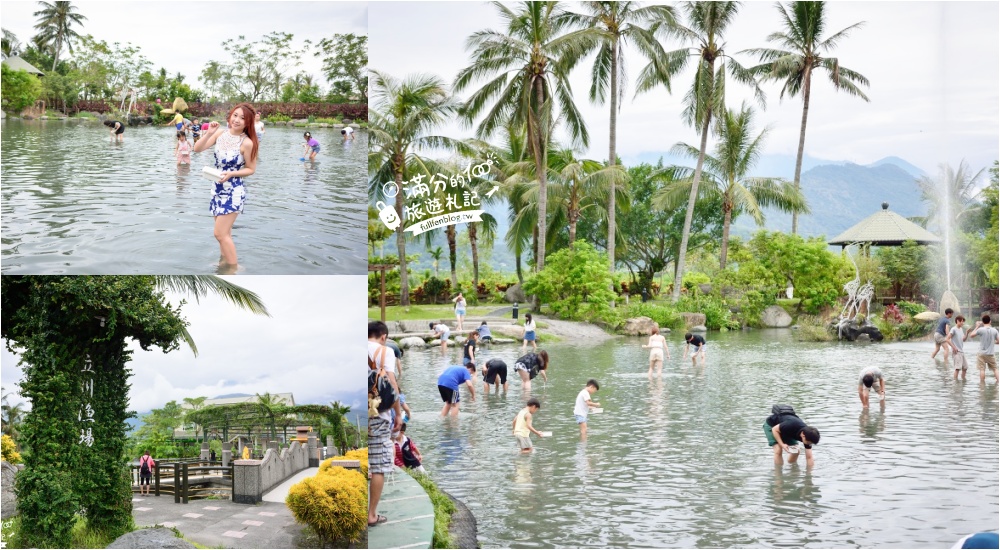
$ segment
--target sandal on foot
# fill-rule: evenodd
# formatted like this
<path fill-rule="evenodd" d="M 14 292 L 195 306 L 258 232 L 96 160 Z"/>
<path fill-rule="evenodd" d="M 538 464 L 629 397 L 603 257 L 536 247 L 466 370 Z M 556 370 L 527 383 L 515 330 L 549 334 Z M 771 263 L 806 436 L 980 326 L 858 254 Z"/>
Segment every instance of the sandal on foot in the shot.
<path fill-rule="evenodd" d="M 387 522 L 388 520 L 389 519 L 385 516 L 379 515 L 378 514 L 376 522 L 369 522 L 368 525 L 370 527 Z"/>

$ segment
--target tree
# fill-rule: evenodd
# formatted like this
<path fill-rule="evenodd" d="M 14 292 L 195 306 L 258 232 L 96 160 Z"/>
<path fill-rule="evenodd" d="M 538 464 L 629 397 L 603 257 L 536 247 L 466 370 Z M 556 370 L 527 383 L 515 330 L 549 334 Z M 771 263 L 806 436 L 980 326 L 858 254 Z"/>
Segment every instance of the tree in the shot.
<path fill-rule="evenodd" d="M 68 547 L 75 514 L 83 508 L 88 526 L 115 538 L 133 527 L 130 477 L 126 464 L 126 420 L 134 414 L 128 410 L 129 351 L 125 342 L 131 338 L 145 351 L 155 346 L 168 353 L 184 342 L 197 352 L 179 308 L 168 303 L 161 289 L 183 290 L 197 299 L 211 292 L 251 311 L 266 314 L 266 310 L 255 294 L 216 277 L 140 276 L 85 276 L 63 277 L 9 276 L 0 279 L 0 332 L 10 351 L 19 351 L 24 375 L 20 391 L 33 405 L 22 426 L 26 468 L 16 479 L 26 544 L 41 547 Z"/>
<path fill-rule="evenodd" d="M 22 45 L 15 34 L 6 29 L 2 29 L 2 41 L 0 41 L 0 53 L 2 53 L 4 59 L 21 54 Z"/>
<path fill-rule="evenodd" d="M 551 134 L 559 121 L 564 123 L 575 145 L 588 145 L 589 137 L 584 120 L 574 103 L 568 78 L 569 72 L 598 38 L 600 32 L 593 28 L 564 33 L 570 22 L 556 2 L 526 1 L 515 12 L 498 1 L 493 3 L 506 26 L 504 31 L 490 30 L 478 31 L 467 39 L 467 49 L 473 50 L 471 64 L 459 72 L 455 82 L 455 91 L 462 91 L 481 79 L 491 79 L 470 95 L 459 114 L 469 123 L 484 115 L 475 132 L 480 139 L 486 139 L 509 126 L 526 129 L 527 147 L 535 164 L 535 173 L 538 178 L 537 230 L 540 235 L 545 235 L 547 204 L 547 151 Z M 544 268 L 545 248 L 544 238 L 538 240 L 536 255 L 536 270 Z"/>
<path fill-rule="evenodd" d="M 327 80 L 331 85 L 357 93 L 359 102 L 365 103 L 368 99 L 368 67 L 367 36 L 359 36 L 351 34 L 334 34 L 332 38 L 325 38 L 317 44 L 318 51 L 314 55 L 323 58 L 323 71 Z"/>
<path fill-rule="evenodd" d="M 701 187 L 701 195 L 718 195 L 721 200 L 723 223 L 720 257 L 720 268 L 725 270 L 731 221 L 742 213 L 749 213 L 760 227 L 764 222 L 763 207 L 774 207 L 784 212 L 808 212 L 805 198 L 788 183 L 772 177 L 749 177 L 748 174 L 763 151 L 763 145 L 768 129 L 764 129 L 755 138 L 752 134 L 753 111 L 744 104 L 739 111 L 727 110 L 716 120 L 716 132 L 718 139 L 715 156 L 705 155 L 704 161 L 708 168 L 702 174 L 708 178 L 709 187 Z M 660 208 L 673 209 L 679 207 L 690 193 L 689 181 L 676 185 L 654 197 L 653 203 Z M 672 151 L 697 159 L 701 152 L 690 144 L 678 143 Z"/>
<path fill-rule="evenodd" d="M 439 273 L 439 263 L 441 259 L 443 254 L 443 250 L 441 246 L 438 246 L 433 249 L 427 251 L 433 259 L 434 276 L 437 277 Z"/>
<path fill-rule="evenodd" d="M 9 399 L 10 393 L 4 393 L 2 397 L 2 406 L 0 406 L 0 411 L 2 411 L 2 433 L 14 439 L 18 439 L 20 434 L 19 429 L 25 415 L 24 403 L 10 404 Z"/>
<path fill-rule="evenodd" d="M 686 213 L 682 209 L 666 210 L 653 207 L 652 200 L 654 195 L 679 184 L 683 178 L 678 167 L 664 167 L 661 162 L 656 165 L 642 164 L 628 168 L 631 209 L 623 212 L 619 219 L 619 235 L 624 236 L 624 244 L 619 247 L 621 260 L 633 275 L 633 280 L 638 279 L 638 288 L 645 288 L 652 295 L 652 285 L 655 274 L 661 272 L 678 258 Z M 721 237 L 721 221 L 716 214 L 722 206 L 718 197 L 709 196 L 697 202 L 693 217 L 688 249 L 693 251 L 710 244 L 718 242 Z M 581 227 L 581 238 L 599 244 L 599 239 L 607 234 L 585 222 Z"/>
<path fill-rule="evenodd" d="M 525 292 L 536 294 L 542 302 L 548 303 L 555 313 L 560 317 L 573 320 L 610 320 L 613 316 L 610 304 L 614 298 L 614 293 L 610 290 L 613 282 L 611 275 L 605 268 L 607 259 L 587 242 L 581 241 L 571 248 L 566 248 L 552 254 L 548 266 L 528 279 L 524 285 Z"/>
<path fill-rule="evenodd" d="M 304 49 L 294 49 L 293 44 L 294 35 L 290 33 L 271 32 L 258 41 L 248 42 L 245 36 L 241 35 L 236 39 L 227 39 L 221 45 L 230 58 L 230 62 L 218 61 L 209 61 L 202 73 L 204 79 L 208 72 L 210 77 L 215 77 L 214 70 L 218 70 L 219 86 L 223 95 L 231 95 L 241 101 L 255 102 L 279 97 L 281 84 L 289 71 L 300 65 Z"/>
<path fill-rule="evenodd" d="M 787 7 L 778 2 L 775 6 L 781 14 L 784 29 L 768 36 L 768 41 L 776 42 L 785 49 L 775 49 L 759 48 L 746 51 L 758 55 L 762 64 L 750 70 L 767 78 L 783 82 L 780 99 L 787 93 L 790 98 L 802 93 L 803 107 L 793 186 L 799 191 L 813 69 L 826 69 L 834 88 L 868 101 L 867 97 L 857 85 L 868 86 L 869 80 L 860 74 L 840 65 L 837 58 L 825 57 L 840 41 L 848 36 L 850 32 L 863 26 L 864 22 L 856 23 L 825 39 L 821 38 L 826 23 L 824 16 L 826 2 L 821 1 L 795 1 Z M 792 211 L 792 234 L 797 232 L 797 212 Z"/>
<path fill-rule="evenodd" d="M 75 74 L 65 75 L 61 75 L 57 73 L 50 73 L 41 79 L 42 87 L 42 95 L 52 107 L 58 107 L 61 103 L 61 109 L 64 114 L 68 114 L 68 105 L 76 100 L 80 91 L 78 80 Z"/>
<path fill-rule="evenodd" d="M 275 396 L 266 391 L 264 394 L 256 394 L 257 400 L 255 403 L 263 416 L 269 424 L 271 429 L 271 436 L 272 440 L 277 440 L 276 429 L 278 417 L 285 415 L 285 405 Z"/>
<path fill-rule="evenodd" d="M 189 405 L 191 413 L 192 412 L 196 411 L 203 407 L 204 403 L 207 399 L 208 398 L 204 396 L 193 398 L 188 397 L 183 399 L 184 402 Z M 201 431 L 200 426 L 196 423 L 194 423 L 196 438 Z"/>
<path fill-rule="evenodd" d="M 680 249 L 676 264 L 672 298 L 675 302 L 679 298 L 691 225 L 704 163 L 708 137 L 713 116 L 725 109 L 725 79 L 727 71 L 733 79 L 751 86 L 758 101 L 763 105 L 764 95 L 750 73 L 725 52 L 723 34 L 735 18 L 739 7 L 739 2 L 684 2 L 681 7 L 687 15 L 688 27 L 676 23 L 669 28 L 669 32 L 690 43 L 692 47 L 669 52 L 663 62 L 655 60 L 645 67 L 639 77 L 638 91 L 643 92 L 659 85 L 669 86 L 670 78 L 684 68 L 692 59 L 696 60 L 695 75 L 692 85 L 684 100 L 685 108 L 683 114 L 686 123 L 701 130 L 701 142 L 687 207 Z"/>
<path fill-rule="evenodd" d="M 3 111 L 17 116 L 26 108 L 34 104 L 42 93 L 42 86 L 38 78 L 24 70 L 13 71 L 5 63 L 0 68 L 0 96 L 2 96 L 2 103 Z"/>
<path fill-rule="evenodd" d="M 676 19 L 673 7 L 658 5 L 639 7 L 638 2 L 628 1 L 592 1 L 583 3 L 589 14 L 585 16 L 573 14 L 571 18 L 577 28 L 588 29 L 593 28 L 600 29 L 602 37 L 594 46 L 599 50 L 592 69 L 590 100 L 598 104 L 609 103 L 610 111 L 608 164 L 613 167 L 617 162 L 616 148 L 617 118 L 628 82 L 624 53 L 624 47 L 630 40 L 646 59 L 664 59 L 665 53 L 654 35 L 654 29 L 661 24 L 672 25 Z M 615 268 L 616 195 L 615 188 L 616 182 L 612 181 L 607 204 L 609 268 L 613 274 Z"/>
<path fill-rule="evenodd" d="M 401 223 L 405 223 L 403 182 L 409 178 L 423 162 L 411 149 L 432 148 L 462 149 L 462 145 L 455 140 L 441 136 L 427 135 L 456 112 L 458 105 L 439 76 L 415 75 L 401 81 L 387 74 L 374 72 L 375 78 L 374 102 L 369 106 L 369 196 L 371 202 L 387 199 L 383 183 L 395 182 L 396 214 Z M 409 306 L 409 287 L 405 249 L 405 234 L 402 226 L 396 230 L 398 255 L 400 264 L 400 281 L 401 305 Z"/>
<path fill-rule="evenodd" d="M 73 42 L 81 36 L 72 28 L 73 24 L 82 26 L 82 22 L 86 17 L 76 12 L 76 8 L 68 1 L 57 1 L 53 3 L 39 1 L 37 2 L 44 8 L 32 14 L 40 19 L 34 28 L 39 30 L 39 43 L 51 49 L 54 58 L 51 71 L 55 71 L 62 48 L 64 44 L 68 47 L 69 53 L 73 54 Z"/>

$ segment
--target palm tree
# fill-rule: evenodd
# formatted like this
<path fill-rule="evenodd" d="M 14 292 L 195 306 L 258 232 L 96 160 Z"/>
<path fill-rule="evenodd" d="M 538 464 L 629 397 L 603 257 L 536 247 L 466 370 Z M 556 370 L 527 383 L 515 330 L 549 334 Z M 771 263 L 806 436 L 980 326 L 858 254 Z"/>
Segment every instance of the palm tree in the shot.
<path fill-rule="evenodd" d="M 443 250 L 441 246 L 438 246 L 433 249 L 427 251 L 433 259 L 433 265 L 435 277 L 437 277 L 439 273 L 439 263 L 443 254 Z"/>
<path fill-rule="evenodd" d="M 266 391 L 263 395 L 258 393 L 256 395 L 257 399 L 256 404 L 261 414 L 268 420 L 271 430 L 271 439 L 276 440 L 277 417 L 284 414 L 285 405 L 275 396 Z"/>
<path fill-rule="evenodd" d="M 416 166 L 423 163 L 410 149 L 419 147 L 462 149 L 461 143 L 447 137 L 426 135 L 437 126 L 444 123 L 459 108 L 439 76 L 415 75 L 401 81 L 389 75 L 373 71 L 375 78 L 373 94 L 369 109 L 369 167 L 370 181 L 369 194 L 371 202 L 386 199 L 383 182 L 394 181 L 396 189 L 395 209 L 398 219 L 405 221 L 403 209 L 405 200 L 402 184 Z M 410 302 L 404 232 L 401 226 L 396 233 L 400 272 L 401 305 L 408 306 Z"/>
<path fill-rule="evenodd" d="M 763 145 L 768 129 L 762 130 L 755 138 L 752 134 L 753 111 L 744 104 L 739 111 L 728 110 L 716 120 L 716 133 L 719 139 L 715 151 L 715 156 L 705 155 L 706 170 L 703 174 L 710 185 L 700 189 L 702 195 L 717 195 L 721 199 L 723 214 L 723 231 L 720 256 L 720 269 L 726 269 L 730 225 L 733 218 L 744 212 L 750 214 L 758 225 L 764 225 L 763 207 L 775 207 L 784 212 L 808 212 L 804 197 L 790 183 L 772 177 L 747 177 L 763 151 Z M 653 196 L 653 205 L 663 209 L 674 209 L 681 205 L 690 192 L 690 178 L 681 183 L 663 189 Z M 697 158 L 701 152 L 691 145 L 680 143 L 673 148 L 674 152 Z"/>
<path fill-rule="evenodd" d="M 631 41 L 647 59 L 663 59 L 665 55 L 661 45 L 654 36 L 654 29 L 659 25 L 672 25 L 675 21 L 674 8 L 660 5 L 641 7 L 637 1 L 591 1 L 583 3 L 590 15 L 571 14 L 571 19 L 578 28 L 589 29 L 601 29 L 601 39 L 595 46 L 599 50 L 592 69 L 590 100 L 598 104 L 608 101 L 610 109 L 608 166 L 614 166 L 617 162 L 616 150 L 617 116 L 628 83 L 624 52 L 625 43 Z M 607 205 L 608 235 L 608 253 L 611 273 L 615 268 L 616 194 L 613 180 Z"/>
<path fill-rule="evenodd" d="M 840 65 L 837 58 L 823 57 L 842 39 L 847 37 L 850 32 L 863 26 L 864 22 L 854 24 L 823 40 L 821 36 L 826 23 L 824 19 L 825 1 L 795 1 L 787 7 L 778 2 L 776 6 L 782 17 L 784 29 L 768 36 L 769 41 L 777 42 L 785 50 L 761 48 L 747 50 L 747 52 L 758 55 L 762 64 L 751 69 L 769 79 L 783 81 L 780 97 L 802 94 L 803 107 L 794 179 L 794 188 L 799 189 L 811 87 L 812 69 L 825 69 L 836 89 L 868 101 L 868 97 L 859 89 L 858 85 L 869 86 L 869 80 L 860 74 Z M 797 212 L 792 212 L 792 234 L 797 233 Z"/>
<path fill-rule="evenodd" d="M 341 453 L 345 452 L 349 443 L 345 429 L 345 423 L 347 423 L 346 416 L 352 408 L 337 401 L 329 402 L 330 413 L 329 418 L 332 426 L 335 445 Z"/>
<path fill-rule="evenodd" d="M 574 103 L 568 77 L 571 69 L 600 36 L 595 28 L 564 33 L 570 21 L 555 1 L 525 1 L 514 11 L 499 2 L 493 3 L 506 27 L 503 31 L 489 29 L 476 32 L 467 39 L 467 49 L 473 50 L 471 65 L 460 71 L 455 82 L 455 91 L 462 91 L 481 79 L 491 79 L 470 96 L 461 111 L 462 117 L 469 123 L 484 115 L 475 132 L 479 138 L 486 139 L 510 125 L 526 129 L 527 147 L 534 161 L 539 181 L 537 212 L 538 234 L 545 234 L 547 145 L 558 120 L 565 123 L 575 145 L 588 145 L 589 139 L 584 120 Z M 540 271 L 544 266 L 544 239 L 539 239 L 535 267 Z"/>
<path fill-rule="evenodd" d="M 669 86 L 669 78 L 684 68 L 692 58 L 696 60 L 695 75 L 692 86 L 684 98 L 685 108 L 683 114 L 686 123 L 701 130 L 701 140 L 698 159 L 691 187 L 676 265 L 672 296 L 674 302 L 679 298 L 691 225 L 700 182 L 713 114 L 725 111 L 725 79 L 727 71 L 733 79 L 751 86 L 758 101 L 763 105 L 764 99 L 763 93 L 750 73 L 726 53 L 723 34 L 735 18 L 739 7 L 739 2 L 684 2 L 681 6 L 687 17 L 688 27 L 676 23 L 667 30 L 694 46 L 669 52 L 663 62 L 655 60 L 645 67 L 639 77 L 638 91 L 643 92 L 659 85 Z"/>
<path fill-rule="evenodd" d="M 2 53 L 4 59 L 14 56 L 20 55 L 22 45 L 14 33 L 6 29 L 2 29 L 2 41 L 0 41 L 0 53 Z"/>
<path fill-rule="evenodd" d="M 193 398 L 187 397 L 182 400 L 190 406 L 190 413 L 199 410 L 203 405 L 207 397 L 201 396 L 202 397 Z M 195 427 L 196 441 L 201 430 L 200 426 L 196 423 L 194 423 Z"/>
<path fill-rule="evenodd" d="M 577 159 L 571 149 L 558 149 L 550 155 L 549 170 L 551 180 L 555 182 L 553 192 L 554 200 L 553 218 L 550 224 L 549 239 L 555 237 L 554 232 L 568 225 L 569 231 L 569 244 L 571 248 L 576 240 L 577 223 L 586 209 L 597 209 L 610 202 L 609 197 L 618 194 L 619 198 L 627 200 L 627 193 L 623 185 L 627 180 L 627 172 L 619 165 L 603 166 L 600 162 L 589 159 Z M 614 223 L 610 211 L 605 211 L 598 215 L 610 224 Z M 614 235 L 615 231 L 610 231 L 608 235 Z"/>
<path fill-rule="evenodd" d="M 172 276 L 168 275 L 154 276 L 156 288 L 163 290 L 169 290 L 190 295 L 195 298 L 196 304 L 203 297 L 210 295 L 220 296 L 228 302 L 252 313 L 260 315 L 271 316 L 257 294 L 216 276 L 206 275 Z M 197 357 L 198 352 L 197 347 L 186 327 L 182 331 L 181 338 Z"/>
<path fill-rule="evenodd" d="M 38 1 L 43 9 L 33 13 L 34 17 L 39 17 L 39 22 L 33 27 L 39 30 L 39 43 L 50 46 L 54 56 L 52 70 L 55 71 L 63 45 L 67 46 L 71 55 L 73 52 L 73 41 L 80 38 L 79 34 L 71 27 L 75 24 L 82 26 L 82 21 L 87 17 L 75 12 L 77 8 L 68 1 L 57 1 L 53 3 Z"/>

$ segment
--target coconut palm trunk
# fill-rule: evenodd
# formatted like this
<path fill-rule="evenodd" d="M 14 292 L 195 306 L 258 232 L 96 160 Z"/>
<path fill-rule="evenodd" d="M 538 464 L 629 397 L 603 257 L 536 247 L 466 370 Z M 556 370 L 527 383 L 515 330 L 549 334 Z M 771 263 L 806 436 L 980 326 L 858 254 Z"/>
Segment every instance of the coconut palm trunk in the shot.
<path fill-rule="evenodd" d="M 611 45 L 610 98 L 609 96 L 610 112 L 609 137 L 609 158 L 608 165 L 613 167 L 616 163 L 616 136 L 618 105 L 618 58 L 619 44 L 616 39 Z M 615 270 L 616 194 L 615 184 L 612 180 L 608 204 L 608 242 L 607 247 L 609 259 L 609 271 L 613 274 Z M 572 244 L 575 231 L 575 226 L 571 230 L 570 244 Z"/>
<path fill-rule="evenodd" d="M 797 156 L 794 177 L 794 187 L 796 191 L 800 191 L 800 182 L 804 151 L 804 147 L 808 115 L 811 83 L 811 63 L 807 60 L 807 65 L 804 70 L 803 85 L 803 108 L 800 129 L 800 137 L 798 145 Z M 792 234 L 797 234 L 797 212 L 792 212 Z"/>
<path fill-rule="evenodd" d="M 446 234 L 449 250 L 449 256 L 452 290 L 456 291 L 458 287 L 458 283 L 456 265 L 457 261 L 456 250 L 456 230 L 454 225 L 449 225 L 446 229 Z"/>
<path fill-rule="evenodd" d="M 710 129 L 711 117 L 711 107 L 706 110 L 703 126 L 699 154 L 686 211 L 679 252 L 675 272 L 674 284 L 672 292 L 672 299 L 675 303 L 679 299 L 687 248 L 700 179 L 702 174 Z M 710 74 L 714 74 L 714 62 L 710 62 L 709 67 Z"/>
<path fill-rule="evenodd" d="M 479 275 L 478 235 L 477 223 L 473 222 L 468 224 L 468 232 L 472 254 L 473 272 L 473 291 L 474 295 L 478 295 Z"/>
<path fill-rule="evenodd" d="M 529 122 L 529 131 L 532 131 L 533 152 L 539 184 L 538 199 L 537 233 L 541 236 L 546 235 L 547 189 L 547 137 L 544 130 L 548 124 L 548 120 L 541 120 L 540 110 L 545 100 L 541 77 L 535 77 L 536 107 L 530 119 L 533 123 Z M 536 252 L 536 271 L 541 272 L 544 267 L 545 248 L 546 240 L 538 237 Z"/>
<path fill-rule="evenodd" d="M 727 260 L 730 228 L 732 217 L 733 204 L 725 203 L 723 206 L 724 212 L 723 233 L 720 254 L 720 269 L 725 269 Z"/>
<path fill-rule="evenodd" d="M 399 260 L 400 272 L 400 305 L 405 306 L 409 306 L 410 302 L 405 243 L 405 233 L 400 226 L 396 232 L 397 250 Z M 395 205 L 396 214 L 399 220 L 403 220 L 404 196 L 402 189 L 404 160 L 401 155 L 398 155 L 394 162 L 395 181 L 397 190 Z"/>

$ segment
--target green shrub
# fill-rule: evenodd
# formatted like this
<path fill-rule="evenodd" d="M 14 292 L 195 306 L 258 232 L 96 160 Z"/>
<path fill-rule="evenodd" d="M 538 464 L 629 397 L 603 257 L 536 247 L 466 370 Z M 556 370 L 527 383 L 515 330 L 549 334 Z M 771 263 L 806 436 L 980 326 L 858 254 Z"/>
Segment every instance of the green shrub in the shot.
<path fill-rule="evenodd" d="M 699 284 L 707 284 L 711 282 L 711 278 L 707 274 L 696 271 L 689 271 L 684 274 L 682 281 L 682 286 L 690 291 L 696 289 Z"/>
<path fill-rule="evenodd" d="M 696 292 L 691 295 L 683 295 L 676 304 L 679 311 L 694 312 L 699 312 L 706 315 L 706 328 L 713 330 L 727 330 L 740 328 L 740 322 L 734 319 L 729 307 L 723 299 L 716 295 L 704 295 Z"/>
<path fill-rule="evenodd" d="M 912 317 L 927 310 L 927 308 L 923 304 L 900 300 L 896 302 L 896 306 L 904 313 L 908 316 Z"/>
<path fill-rule="evenodd" d="M 292 118 L 279 112 L 275 112 L 264 119 L 268 122 L 286 122 L 292 120 Z"/>
<path fill-rule="evenodd" d="M 598 252 L 587 242 L 577 241 L 573 248 L 562 249 L 547 258 L 545 268 L 525 281 L 524 290 L 527 295 L 537 295 L 543 303 L 548 303 L 557 316 L 571 320 L 602 321 L 616 326 L 620 317 L 609 305 L 616 297 L 611 290 L 612 278 L 607 268 L 608 263 L 605 255 Z"/>
<path fill-rule="evenodd" d="M 366 531 L 367 527 L 368 488 L 365 476 L 359 472 L 339 467 L 333 467 L 321 471 L 315 476 L 307 478 L 292 486 L 286 499 L 286 503 L 297 521 L 309 525 L 326 544 L 358 541 Z"/>

